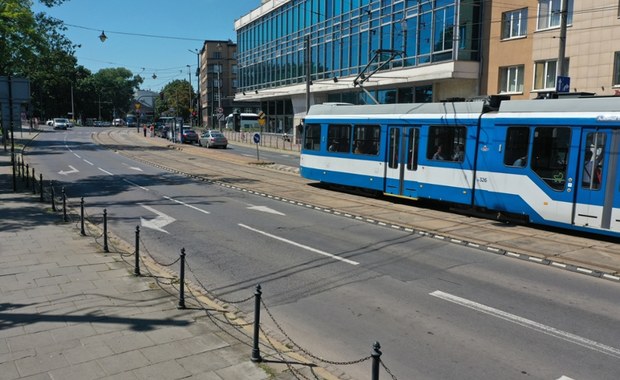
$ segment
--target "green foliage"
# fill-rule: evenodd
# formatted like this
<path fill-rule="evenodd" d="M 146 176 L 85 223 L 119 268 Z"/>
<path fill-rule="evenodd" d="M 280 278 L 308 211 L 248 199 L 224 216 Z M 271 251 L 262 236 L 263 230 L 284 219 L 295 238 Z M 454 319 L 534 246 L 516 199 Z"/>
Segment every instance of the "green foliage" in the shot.
<path fill-rule="evenodd" d="M 109 68 L 103 69 L 96 73 L 85 77 L 78 81 L 78 89 L 79 95 L 78 104 L 84 118 L 87 117 L 99 118 L 100 115 L 102 120 L 110 120 L 115 117 L 123 117 L 132 107 L 131 101 L 135 91 L 143 81 L 139 76 L 134 76 L 131 71 L 125 68 Z"/>
<path fill-rule="evenodd" d="M 162 115 L 173 116 L 180 116 L 185 119 L 189 119 L 190 111 L 190 95 L 193 96 L 193 89 L 190 83 L 186 80 L 174 80 L 166 85 L 162 90 L 164 97 L 163 101 L 157 101 L 157 112 Z"/>

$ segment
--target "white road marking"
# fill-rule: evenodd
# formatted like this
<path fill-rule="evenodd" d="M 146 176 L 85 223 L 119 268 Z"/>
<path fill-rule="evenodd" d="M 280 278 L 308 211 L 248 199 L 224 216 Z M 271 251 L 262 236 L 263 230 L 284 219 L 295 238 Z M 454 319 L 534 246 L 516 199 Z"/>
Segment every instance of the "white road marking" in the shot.
<path fill-rule="evenodd" d="M 268 233 L 248 226 L 243 224 L 237 224 L 241 227 L 249 230 L 263 235 L 283 242 L 306 250 L 340 261 L 353 265 L 359 265 L 359 262 L 354 261 L 334 255 L 302 244 Z"/>
<path fill-rule="evenodd" d="M 71 170 L 67 171 L 62 170 L 58 172 L 58 174 L 65 175 L 66 175 L 79 172 L 76 168 L 70 165 L 68 165 Z"/>
<path fill-rule="evenodd" d="M 144 187 L 133 182 L 129 180 L 125 179 L 123 179 L 123 181 L 139 188 L 146 191 L 151 191 L 148 188 Z"/>
<path fill-rule="evenodd" d="M 531 329 L 578 345 L 616 358 L 620 359 L 620 349 L 605 345 L 601 343 L 567 332 L 515 315 L 463 298 L 456 296 L 438 290 L 428 294 L 430 295 L 480 312 L 481 312 Z"/>
<path fill-rule="evenodd" d="M 77 158 L 81 158 L 79 155 L 73 152 L 73 153 Z"/>
<path fill-rule="evenodd" d="M 122 164 L 126 166 L 130 169 L 142 172 L 143 170 L 141 168 L 137 167 L 129 166 L 128 164 L 124 163 Z"/>
<path fill-rule="evenodd" d="M 266 206 L 259 206 L 249 205 L 247 208 L 247 209 L 252 210 L 264 212 L 273 214 L 278 215 L 285 216 L 285 214 L 270 208 Z"/>
<path fill-rule="evenodd" d="M 572 378 L 568 377 L 564 375 L 559 378 L 556 380 L 575 380 Z"/>
<path fill-rule="evenodd" d="M 141 217 L 141 225 L 144 227 L 160 231 L 169 234 L 169 233 L 162 228 L 167 225 L 177 220 L 176 219 L 147 205 L 139 204 L 139 205 L 148 210 L 158 215 L 155 219 L 147 220 Z"/>
<path fill-rule="evenodd" d="M 210 214 L 210 212 L 199 208 L 197 207 L 183 202 L 172 198 L 167 196 L 164 196 L 164 198 L 169 200 L 187 207 L 203 213 L 206 214 Z"/>
<path fill-rule="evenodd" d="M 98 168 L 99 170 L 109 175 L 113 176 L 115 174 L 108 172 L 110 171 L 107 171 L 101 168 Z"/>
<path fill-rule="evenodd" d="M 93 166 L 95 165 L 91 162 L 85 159 L 83 159 L 83 161 L 92 166 Z"/>

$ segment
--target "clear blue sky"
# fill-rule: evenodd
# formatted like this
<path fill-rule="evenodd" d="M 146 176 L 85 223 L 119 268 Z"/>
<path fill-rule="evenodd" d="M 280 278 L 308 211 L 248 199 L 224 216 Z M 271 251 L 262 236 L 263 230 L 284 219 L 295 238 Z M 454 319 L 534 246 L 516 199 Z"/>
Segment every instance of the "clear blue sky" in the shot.
<path fill-rule="evenodd" d="M 234 30 L 234 21 L 260 6 L 261 0 L 78 0 L 68 0 L 59 6 L 48 8 L 34 0 L 33 12 L 43 12 L 68 24 L 65 34 L 74 44 L 82 45 L 76 51 L 77 62 L 94 73 L 103 68 L 124 67 L 146 79 L 140 88 L 158 91 L 169 82 L 176 79 L 188 79 L 187 64 L 191 65 L 192 86 L 196 87 L 196 77 L 197 55 L 187 50 L 201 50 L 203 40 L 231 40 L 236 43 L 236 34 Z M 103 44 L 98 37 L 103 30 L 108 38 Z M 162 37 L 141 36 L 136 34 L 158 36 Z M 152 78 L 153 73 L 157 75 L 157 79 Z"/>

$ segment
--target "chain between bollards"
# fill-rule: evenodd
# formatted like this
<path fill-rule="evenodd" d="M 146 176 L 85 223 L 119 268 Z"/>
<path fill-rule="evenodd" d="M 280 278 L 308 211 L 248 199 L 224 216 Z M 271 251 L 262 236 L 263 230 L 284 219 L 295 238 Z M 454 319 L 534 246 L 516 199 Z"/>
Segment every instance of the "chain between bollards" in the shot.
<path fill-rule="evenodd" d="M 84 215 L 84 199 L 85 198 L 81 197 L 80 206 L 81 225 L 81 234 L 82 236 L 86 236 L 85 228 Z"/>
<path fill-rule="evenodd" d="M 260 318 L 260 313 L 261 297 L 262 293 L 260 284 L 257 284 L 255 291 L 255 311 L 254 320 L 253 341 L 253 345 L 251 359 L 252 362 L 261 362 L 262 358 L 260 354 L 259 345 Z"/>
<path fill-rule="evenodd" d="M 372 369 L 371 380 L 379 380 L 380 358 L 382 354 L 380 350 L 381 347 L 378 341 L 373 344 L 373 348 L 371 353 L 372 361 Z"/>
<path fill-rule="evenodd" d="M 103 225 L 104 230 L 103 234 L 104 242 L 104 252 L 108 253 L 109 251 L 107 233 L 107 209 L 104 209 L 103 212 L 103 221 L 104 227 Z"/>
<path fill-rule="evenodd" d="M 136 226 L 135 239 L 135 258 L 134 275 L 136 276 L 141 276 L 140 269 L 139 257 L 140 243 L 139 245 L 140 239 L 140 225 Z"/>
<path fill-rule="evenodd" d="M 61 190 L 62 194 L 63 210 L 63 220 L 64 222 L 68 222 L 66 204 L 66 196 L 65 187 L 63 186 Z"/>
<path fill-rule="evenodd" d="M 184 289 L 185 265 L 185 248 L 181 248 L 180 261 L 180 283 L 179 298 L 178 309 L 184 309 L 186 308 L 185 304 Z"/>

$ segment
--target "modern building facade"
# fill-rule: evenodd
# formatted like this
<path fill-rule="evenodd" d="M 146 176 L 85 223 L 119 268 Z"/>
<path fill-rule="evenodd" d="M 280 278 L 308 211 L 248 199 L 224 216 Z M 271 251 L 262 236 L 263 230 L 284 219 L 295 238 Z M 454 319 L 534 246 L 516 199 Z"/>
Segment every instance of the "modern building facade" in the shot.
<path fill-rule="evenodd" d="M 281 126 L 288 132 L 305 113 L 308 105 L 331 101 L 342 101 L 358 104 L 408 102 L 424 102 L 456 97 L 470 97 L 480 94 L 481 0 L 264 0 L 261 6 L 235 22 L 238 40 L 237 58 L 239 67 L 237 99 L 259 100 L 263 110 L 272 120 L 272 125 Z"/>

